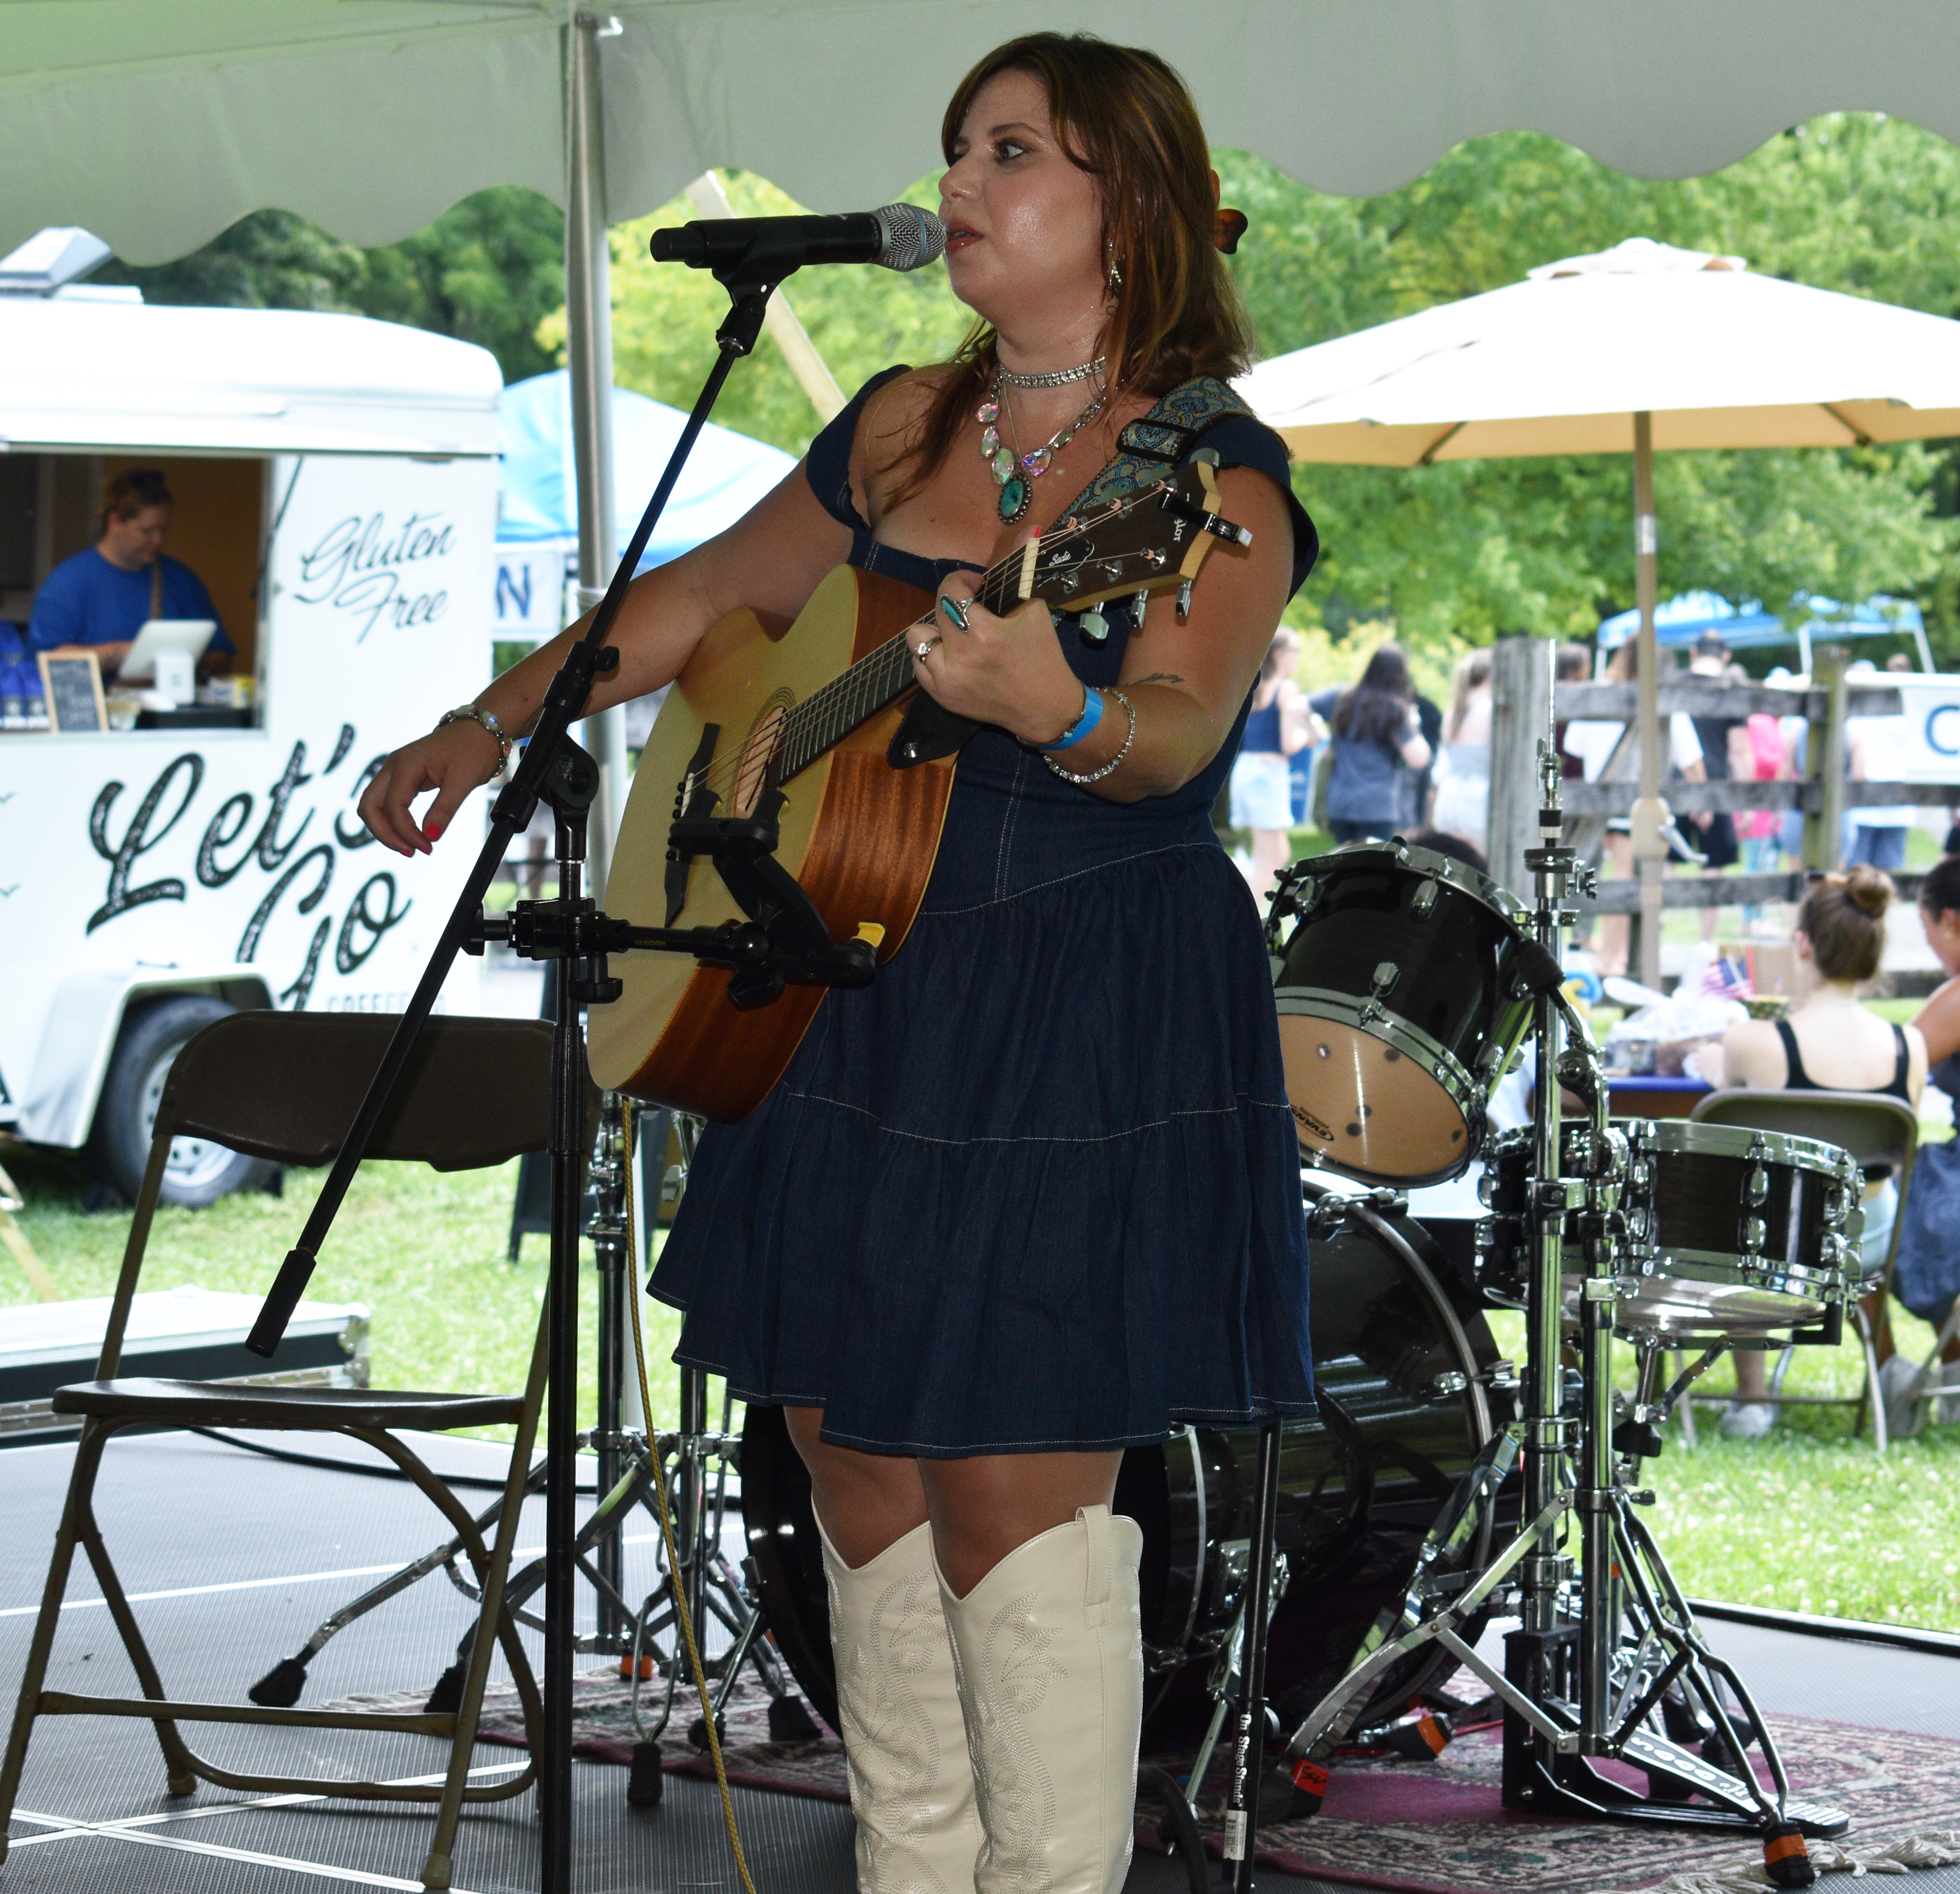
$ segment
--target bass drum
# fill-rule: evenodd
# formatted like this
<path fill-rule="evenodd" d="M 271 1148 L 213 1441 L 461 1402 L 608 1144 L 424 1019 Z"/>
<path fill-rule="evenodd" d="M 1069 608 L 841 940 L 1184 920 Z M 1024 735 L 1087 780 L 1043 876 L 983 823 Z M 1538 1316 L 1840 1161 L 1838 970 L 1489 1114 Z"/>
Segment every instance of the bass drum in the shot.
<path fill-rule="evenodd" d="M 1320 1214 L 1338 1226 L 1312 1244 L 1312 1329 L 1320 1418 L 1284 1427 L 1278 1545 L 1287 1561 L 1288 1580 L 1271 1625 L 1268 1692 L 1284 1725 L 1298 1721 L 1349 1666 L 1379 1613 L 1396 1608 L 1414 1572 L 1418 1548 L 1443 1503 L 1491 1430 L 1512 1418 L 1507 1396 L 1487 1392 L 1486 1377 L 1497 1355 L 1475 1291 L 1411 1219 L 1327 1199 Z M 1128 1450 L 1118 1479 L 1115 1510 L 1137 1520 L 1144 1534 L 1140 1589 L 1147 1671 L 1145 1743 L 1162 1746 L 1201 1730 L 1210 1706 L 1204 1690 L 1208 1659 L 1228 1635 L 1247 1575 L 1255 1485 L 1257 1430 L 1182 1428 L 1169 1442 Z M 742 1444 L 746 1532 L 772 1634 L 803 1690 L 832 1729 L 837 1708 L 821 1550 L 811 1510 L 810 1484 L 778 1408 L 749 1407 Z M 1386 1714 L 1455 1662 L 1430 1645 L 1388 1673 L 1373 1704 Z"/>

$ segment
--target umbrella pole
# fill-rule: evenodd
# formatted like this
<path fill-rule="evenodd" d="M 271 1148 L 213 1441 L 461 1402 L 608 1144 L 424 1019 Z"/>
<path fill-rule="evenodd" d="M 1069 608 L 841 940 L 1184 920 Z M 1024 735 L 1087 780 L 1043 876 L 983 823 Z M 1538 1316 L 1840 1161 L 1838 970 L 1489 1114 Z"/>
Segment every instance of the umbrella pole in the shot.
<path fill-rule="evenodd" d="M 567 208 L 565 235 L 567 344 L 578 533 L 578 605 L 581 615 L 597 606 L 616 565 L 612 396 L 613 380 L 600 40 L 618 31 L 602 18 L 581 11 L 565 31 Z M 588 844 L 590 890 L 595 901 L 604 902 L 612 849 L 627 790 L 625 707 L 618 705 L 583 721 L 582 740 L 600 767 L 600 791 L 591 809 Z"/>
<path fill-rule="evenodd" d="M 1660 795 L 1662 741 L 1658 708 L 1659 664 L 1655 616 L 1657 600 L 1657 524 L 1654 501 L 1652 415 L 1643 410 L 1634 416 L 1637 600 L 1639 611 L 1637 733 L 1640 768 L 1640 797 L 1632 813 L 1633 853 L 1640 880 L 1640 948 L 1637 977 L 1643 984 L 1656 989 L 1659 985 L 1662 874 L 1667 850 L 1661 833 L 1668 816 Z"/>

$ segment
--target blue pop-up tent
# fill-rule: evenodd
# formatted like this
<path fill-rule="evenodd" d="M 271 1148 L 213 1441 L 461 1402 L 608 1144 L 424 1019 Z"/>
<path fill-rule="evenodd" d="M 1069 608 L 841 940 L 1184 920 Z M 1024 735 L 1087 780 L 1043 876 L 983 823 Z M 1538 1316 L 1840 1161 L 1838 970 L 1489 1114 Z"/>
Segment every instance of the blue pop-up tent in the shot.
<path fill-rule="evenodd" d="M 576 487 L 573 469 L 569 374 L 559 370 L 508 387 L 499 401 L 502 449 L 498 540 L 518 543 L 577 536 Z M 705 428 L 641 564 L 641 571 L 665 562 L 723 530 L 762 498 L 794 465 L 792 456 L 711 422 Z M 616 387 L 612 393 L 618 544 L 628 540 L 685 423 L 680 410 Z"/>
<path fill-rule="evenodd" d="M 1705 630 L 1717 630 L 1732 650 L 1794 642 L 1799 647 L 1799 668 L 1807 675 L 1812 668 L 1811 645 L 1813 636 L 1849 638 L 1911 635 L 1916 641 L 1921 669 L 1930 673 L 1933 668 L 1920 608 L 1912 602 L 1878 596 L 1852 607 L 1815 595 L 1806 597 L 1791 621 L 1764 612 L 1753 600 L 1738 606 L 1710 592 L 1697 591 L 1679 595 L 1656 608 L 1656 641 L 1663 648 L 1692 645 Z M 1602 654 L 1614 650 L 1639 631 L 1638 610 L 1629 610 L 1600 622 L 1598 641 Z"/>
<path fill-rule="evenodd" d="M 563 588 L 574 571 L 578 536 L 568 373 L 559 370 L 506 387 L 499 399 L 501 449 L 494 637 L 523 639 L 552 635 L 561 627 Z M 711 422 L 704 429 L 639 566 L 641 571 L 670 560 L 725 529 L 765 495 L 795 465 L 792 456 Z M 615 387 L 612 422 L 617 545 L 628 540 L 685 422 L 681 412 L 641 395 Z"/>

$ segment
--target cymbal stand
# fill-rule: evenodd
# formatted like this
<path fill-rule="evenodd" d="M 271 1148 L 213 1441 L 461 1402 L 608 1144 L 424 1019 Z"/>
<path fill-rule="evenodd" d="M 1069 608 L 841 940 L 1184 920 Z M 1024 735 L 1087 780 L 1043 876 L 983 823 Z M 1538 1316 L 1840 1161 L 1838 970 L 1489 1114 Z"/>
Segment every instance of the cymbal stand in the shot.
<path fill-rule="evenodd" d="M 1351 1729 L 1377 1681 L 1404 1654 L 1433 1641 L 1480 1678 L 1504 1706 L 1503 1796 L 1507 1806 L 1546 1816 L 1631 1820 L 1748 1832 L 1761 1838 L 1772 1884 L 1805 1887 L 1815 1880 L 1802 1836 L 1842 1833 L 1848 1819 L 1838 1810 L 1794 1802 L 1772 1736 L 1738 1676 L 1707 1646 L 1655 1539 L 1635 1510 L 1653 1496 L 1633 1488 L 1646 1440 L 1627 1434 L 1615 1442 L 1612 1351 L 1626 1227 L 1618 1204 L 1627 1144 L 1608 1122 L 1608 1086 L 1596 1053 L 1561 992 L 1568 890 L 1586 889 L 1587 873 L 1561 842 L 1560 764 L 1551 743 L 1538 745 L 1541 846 L 1526 855 L 1536 885 L 1531 937 L 1516 943 L 1499 976 L 1533 1001 L 1537 1074 L 1528 1195 L 1527 1360 L 1522 1417 L 1488 1442 L 1438 1516 L 1399 1611 L 1297 1729 L 1286 1749 L 1297 1781 L 1313 1795 L 1325 1784 L 1319 1765 Z M 1515 1459 L 1522 1461 L 1524 1525 L 1510 1543 L 1479 1573 L 1451 1572 L 1444 1552 L 1462 1543 Z M 1502 1672 L 1483 1659 L 1462 1635 L 1487 1606 L 1516 1607 L 1520 1628 L 1507 1637 Z M 1609 1758 L 1637 1765 L 1650 1779 L 1643 1796 L 1593 1765 Z M 1570 1088 L 1584 1101 L 1585 1119 L 1563 1124 L 1561 1091 Z M 1567 1365 L 1567 1295 L 1577 1304 L 1576 1364 Z M 1774 1788 L 1761 1786 L 1747 1752 L 1759 1748 Z M 1577 1516 L 1580 1565 L 1564 1551 Z"/>

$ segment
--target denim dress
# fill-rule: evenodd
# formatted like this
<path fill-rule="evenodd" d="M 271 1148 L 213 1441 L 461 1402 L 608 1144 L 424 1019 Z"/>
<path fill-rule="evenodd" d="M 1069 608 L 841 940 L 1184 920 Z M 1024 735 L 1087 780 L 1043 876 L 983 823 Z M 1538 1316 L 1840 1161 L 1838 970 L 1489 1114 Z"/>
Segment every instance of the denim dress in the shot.
<path fill-rule="evenodd" d="M 823 1437 L 845 1447 L 918 1456 L 1112 1448 L 1163 1440 L 1176 1424 L 1237 1424 L 1312 1412 L 1306 1243 L 1297 1141 L 1284 1088 L 1270 972 L 1255 904 L 1210 820 L 1238 743 L 1245 710 L 1205 770 L 1172 794 L 1120 806 L 1064 781 L 1004 731 L 982 727 L 960 754 L 934 870 L 911 934 L 867 990 L 829 993 L 783 1080 L 748 1119 L 705 1129 L 650 1292 L 686 1312 L 676 1361 L 724 1376 L 746 1401 L 824 1408 Z M 881 375 L 814 442 L 806 466 L 816 498 L 854 533 L 851 563 L 931 590 L 961 562 L 928 560 L 878 543 L 853 498 L 848 464 L 859 412 Z M 1277 437 L 1240 412 L 1201 435 L 1225 465 L 1255 466 L 1278 483 L 1292 511 L 1297 588 L 1316 549 Z M 1099 645 L 1069 616 L 1056 629 L 1075 674 L 1096 686 L 1116 683 L 1131 626 L 1128 610 L 1106 607 L 1109 635 Z"/>

